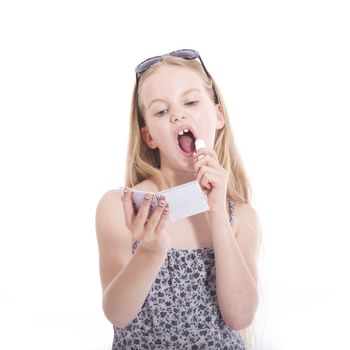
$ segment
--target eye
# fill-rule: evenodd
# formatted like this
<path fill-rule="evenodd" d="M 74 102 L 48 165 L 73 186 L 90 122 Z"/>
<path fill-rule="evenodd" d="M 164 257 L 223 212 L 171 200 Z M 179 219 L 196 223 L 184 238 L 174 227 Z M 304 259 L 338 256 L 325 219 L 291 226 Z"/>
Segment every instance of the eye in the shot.
<path fill-rule="evenodd" d="M 191 102 L 187 102 L 186 105 L 190 104 L 191 105 L 198 103 L 200 101 L 189 101 Z"/>
<path fill-rule="evenodd" d="M 166 110 L 167 109 L 160 111 L 155 114 L 156 115 L 163 115 Z"/>

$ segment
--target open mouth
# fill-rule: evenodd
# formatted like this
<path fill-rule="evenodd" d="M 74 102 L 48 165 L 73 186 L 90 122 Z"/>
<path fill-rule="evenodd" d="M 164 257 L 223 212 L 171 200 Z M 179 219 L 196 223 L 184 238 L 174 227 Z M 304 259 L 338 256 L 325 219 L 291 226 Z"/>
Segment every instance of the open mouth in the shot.
<path fill-rule="evenodd" d="M 195 138 L 190 130 L 189 131 L 185 133 L 182 135 L 178 135 L 178 145 L 179 147 L 183 152 L 187 154 L 193 154 L 191 153 L 195 152 Z"/>

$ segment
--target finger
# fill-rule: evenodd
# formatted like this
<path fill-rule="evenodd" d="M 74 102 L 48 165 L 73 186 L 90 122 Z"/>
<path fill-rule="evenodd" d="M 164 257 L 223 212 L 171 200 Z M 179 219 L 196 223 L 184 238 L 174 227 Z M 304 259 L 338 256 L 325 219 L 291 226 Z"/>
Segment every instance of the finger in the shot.
<path fill-rule="evenodd" d="M 210 156 L 209 155 L 205 155 L 202 159 L 199 160 L 194 162 L 194 167 L 196 174 L 199 170 L 199 169 L 205 165 L 215 168 L 217 168 L 220 166 L 218 162 Z"/>
<path fill-rule="evenodd" d="M 211 149 L 207 149 L 209 150 L 205 153 L 207 154 L 211 156 L 211 157 L 217 161 L 219 161 L 218 156 L 215 150 Z"/>
<path fill-rule="evenodd" d="M 124 192 L 122 197 L 121 198 L 123 205 L 124 210 L 124 214 L 125 222 L 128 228 L 130 229 L 131 225 L 132 222 L 135 214 L 134 213 L 134 209 L 132 203 L 131 196 L 132 194 L 131 189 L 127 188 L 125 188 L 126 192 Z"/>
<path fill-rule="evenodd" d="M 147 232 L 154 232 L 155 229 L 161 217 L 164 210 L 167 205 L 167 203 L 164 198 L 165 197 L 161 197 L 159 203 L 157 207 L 151 216 L 147 224 Z"/>
<path fill-rule="evenodd" d="M 158 235 L 164 232 L 165 227 L 169 219 L 169 214 L 170 210 L 168 204 L 163 211 L 157 225 L 155 229 L 155 234 Z"/>
<path fill-rule="evenodd" d="M 208 196 L 209 190 L 205 188 L 206 189 L 203 189 L 204 194 L 207 196 Z"/>
<path fill-rule="evenodd" d="M 217 183 L 219 179 L 217 172 L 216 173 L 215 169 L 205 166 L 201 168 L 197 175 L 197 180 L 200 184 L 201 186 L 209 189 L 209 191 L 212 187 L 213 183 Z"/>
<path fill-rule="evenodd" d="M 135 219 L 135 226 L 137 227 L 141 227 L 143 228 L 149 216 L 149 212 L 152 201 L 153 200 L 152 195 L 151 193 L 146 193 L 141 204 Z"/>
<path fill-rule="evenodd" d="M 219 161 L 218 158 L 216 151 L 212 149 L 208 148 L 202 148 L 195 153 L 193 153 L 193 159 L 199 160 L 203 159 L 204 158 L 200 156 L 210 155 L 208 156 L 210 156 L 214 159 L 218 161 Z M 201 159 L 199 159 L 200 157 Z"/>
<path fill-rule="evenodd" d="M 211 175 L 211 174 L 206 173 L 205 175 L 204 173 L 202 180 L 203 186 L 205 186 L 209 191 L 212 188 L 213 184 L 213 179 Z"/>
<path fill-rule="evenodd" d="M 220 165 L 218 161 L 213 157 L 211 156 L 213 155 L 206 154 L 200 159 L 194 162 L 196 163 L 193 164 L 200 165 L 208 163 L 212 164 L 214 166 L 218 166 Z"/>
<path fill-rule="evenodd" d="M 208 173 L 204 175 L 202 180 L 204 185 L 209 186 L 211 187 L 209 188 L 215 187 L 219 187 L 223 186 L 224 182 L 222 178 L 216 174 L 212 174 Z"/>
<path fill-rule="evenodd" d="M 197 178 L 198 182 L 201 182 L 204 175 L 209 173 L 216 174 L 216 169 L 214 169 L 211 167 L 204 165 L 199 170 L 196 176 L 196 180 Z"/>

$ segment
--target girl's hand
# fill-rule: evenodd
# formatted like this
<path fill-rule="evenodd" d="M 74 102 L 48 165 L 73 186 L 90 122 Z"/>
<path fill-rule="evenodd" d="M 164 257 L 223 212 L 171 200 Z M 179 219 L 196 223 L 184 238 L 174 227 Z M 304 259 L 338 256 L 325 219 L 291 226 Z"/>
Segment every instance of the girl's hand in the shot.
<path fill-rule="evenodd" d="M 124 193 L 121 199 L 123 203 L 125 221 L 126 225 L 131 232 L 133 240 L 141 240 L 140 246 L 143 250 L 153 254 L 165 254 L 169 249 L 171 245 L 171 241 L 169 236 L 165 231 L 169 209 L 168 205 L 163 195 L 160 198 L 160 202 L 165 206 L 161 207 L 159 205 L 149 217 L 149 212 L 152 194 L 147 194 L 136 215 L 135 214 L 131 198 L 131 193 L 130 189 L 127 189 L 127 193 Z"/>
<path fill-rule="evenodd" d="M 226 204 L 227 186 L 229 174 L 227 170 L 223 168 L 220 164 L 215 150 L 207 148 L 201 148 L 198 152 L 193 154 L 193 160 L 196 173 L 196 178 L 200 185 L 203 191 L 207 196 L 208 200 L 208 204 L 210 211 L 215 212 L 215 211 L 219 212 L 226 211 Z M 197 159 L 200 155 L 204 155 L 201 159 Z"/>

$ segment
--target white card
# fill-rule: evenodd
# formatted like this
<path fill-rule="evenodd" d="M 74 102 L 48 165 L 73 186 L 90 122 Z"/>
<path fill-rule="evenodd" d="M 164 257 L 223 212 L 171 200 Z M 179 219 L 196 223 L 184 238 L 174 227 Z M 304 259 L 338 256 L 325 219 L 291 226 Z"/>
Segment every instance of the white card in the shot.
<path fill-rule="evenodd" d="M 169 208 L 169 212 L 168 216 L 170 221 L 175 221 L 203 212 L 208 211 L 209 207 L 207 203 L 207 198 L 202 191 L 200 187 L 199 182 L 196 180 L 184 184 L 167 189 L 163 191 L 152 193 L 152 200 L 150 210 L 150 214 L 152 213 L 158 204 L 159 198 L 162 194 L 168 203 Z M 132 199 L 135 211 L 136 214 L 143 200 L 144 195 L 149 192 L 138 190 L 132 190 Z"/>

